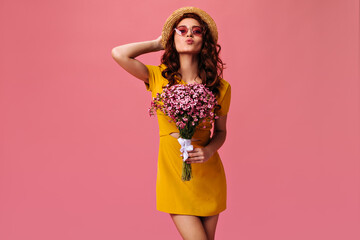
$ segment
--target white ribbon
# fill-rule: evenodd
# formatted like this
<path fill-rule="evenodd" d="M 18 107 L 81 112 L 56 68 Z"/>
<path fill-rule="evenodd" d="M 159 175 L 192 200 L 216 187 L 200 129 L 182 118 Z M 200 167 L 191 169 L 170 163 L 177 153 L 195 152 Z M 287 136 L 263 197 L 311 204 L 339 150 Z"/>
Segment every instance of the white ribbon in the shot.
<path fill-rule="evenodd" d="M 193 149 L 193 145 L 191 145 L 191 139 L 185 139 L 180 137 L 177 139 L 181 146 L 180 152 L 181 152 L 183 157 L 183 161 L 185 161 L 188 157 L 188 151 L 194 150 Z"/>

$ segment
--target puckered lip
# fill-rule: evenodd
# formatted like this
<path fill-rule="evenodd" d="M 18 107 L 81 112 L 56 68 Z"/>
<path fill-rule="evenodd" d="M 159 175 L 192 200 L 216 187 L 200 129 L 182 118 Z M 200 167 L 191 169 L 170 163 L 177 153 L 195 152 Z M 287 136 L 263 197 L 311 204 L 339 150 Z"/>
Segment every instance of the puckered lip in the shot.
<path fill-rule="evenodd" d="M 193 43 L 195 41 L 191 39 L 187 39 L 186 42 L 189 43 Z"/>

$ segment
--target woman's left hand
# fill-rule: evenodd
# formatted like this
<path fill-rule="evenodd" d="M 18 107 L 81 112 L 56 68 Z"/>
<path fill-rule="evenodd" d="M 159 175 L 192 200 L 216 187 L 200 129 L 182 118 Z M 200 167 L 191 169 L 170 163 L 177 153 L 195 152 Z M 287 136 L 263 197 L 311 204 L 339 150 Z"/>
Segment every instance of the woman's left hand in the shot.
<path fill-rule="evenodd" d="M 205 147 L 201 148 L 195 148 L 191 151 L 188 151 L 188 157 L 186 161 L 185 162 L 190 164 L 191 163 L 203 163 L 210 159 L 210 158 L 213 154 L 213 152 L 209 149 Z"/>

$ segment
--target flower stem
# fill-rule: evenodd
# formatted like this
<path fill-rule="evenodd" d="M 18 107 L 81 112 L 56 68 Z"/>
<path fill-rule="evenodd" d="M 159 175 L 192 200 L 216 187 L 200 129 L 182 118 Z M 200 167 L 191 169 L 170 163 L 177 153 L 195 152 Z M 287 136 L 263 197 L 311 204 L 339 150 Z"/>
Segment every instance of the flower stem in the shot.
<path fill-rule="evenodd" d="M 191 164 L 189 164 L 185 162 L 183 162 L 182 176 L 182 180 L 185 181 L 189 181 L 192 177 L 192 173 Z"/>

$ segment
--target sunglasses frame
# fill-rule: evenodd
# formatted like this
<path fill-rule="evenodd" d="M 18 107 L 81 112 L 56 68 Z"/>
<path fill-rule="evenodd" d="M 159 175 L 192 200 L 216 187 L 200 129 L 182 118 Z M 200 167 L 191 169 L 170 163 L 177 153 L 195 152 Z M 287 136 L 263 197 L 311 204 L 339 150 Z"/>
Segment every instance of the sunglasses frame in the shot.
<path fill-rule="evenodd" d="M 192 34 L 195 36 L 203 36 L 203 35 L 205 31 L 205 29 L 201 26 L 192 26 L 190 29 Z M 182 34 L 180 31 L 180 29 L 179 31 L 176 26 L 174 29 L 175 31 L 178 35 L 182 36 L 186 36 L 187 32 L 188 34 L 189 28 L 186 26 L 182 26 L 184 25 L 178 27 L 185 27 L 187 29 L 186 33 Z M 201 28 L 202 32 L 201 34 L 196 34 L 193 32 L 193 28 L 195 27 L 197 27 Z"/>

